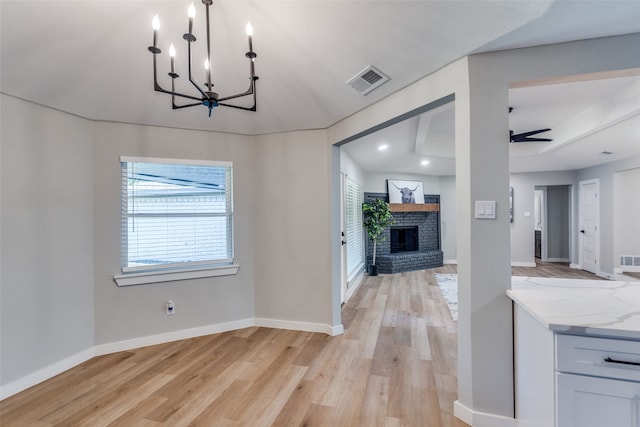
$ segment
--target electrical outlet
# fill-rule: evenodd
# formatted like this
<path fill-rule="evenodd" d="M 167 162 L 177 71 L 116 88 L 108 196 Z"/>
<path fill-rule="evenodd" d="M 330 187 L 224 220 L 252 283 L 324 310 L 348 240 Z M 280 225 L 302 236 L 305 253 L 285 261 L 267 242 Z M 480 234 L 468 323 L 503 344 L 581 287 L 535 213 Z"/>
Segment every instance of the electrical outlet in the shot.
<path fill-rule="evenodd" d="M 172 301 L 167 301 L 166 304 L 166 313 L 167 315 L 171 315 L 175 314 L 176 310 L 175 307 L 175 303 Z"/>

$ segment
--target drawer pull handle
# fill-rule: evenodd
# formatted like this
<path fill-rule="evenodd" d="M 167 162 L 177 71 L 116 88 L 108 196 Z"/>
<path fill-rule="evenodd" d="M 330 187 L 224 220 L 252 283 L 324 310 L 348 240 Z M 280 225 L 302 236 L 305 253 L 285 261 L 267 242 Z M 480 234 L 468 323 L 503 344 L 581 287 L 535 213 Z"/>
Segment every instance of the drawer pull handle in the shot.
<path fill-rule="evenodd" d="M 612 363 L 629 365 L 636 366 L 640 366 L 640 363 L 636 362 L 625 361 L 617 360 L 608 357 L 604 359 L 605 362 Z"/>

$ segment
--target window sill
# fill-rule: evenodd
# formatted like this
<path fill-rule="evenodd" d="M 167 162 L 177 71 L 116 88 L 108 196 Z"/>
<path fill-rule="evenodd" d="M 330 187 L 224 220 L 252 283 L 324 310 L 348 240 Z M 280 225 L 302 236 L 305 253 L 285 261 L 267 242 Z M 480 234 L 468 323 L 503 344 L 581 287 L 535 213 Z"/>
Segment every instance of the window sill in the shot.
<path fill-rule="evenodd" d="M 201 269 L 179 270 L 156 272 L 130 273 L 127 274 L 115 275 L 114 280 L 119 287 L 128 286 L 163 282 L 184 280 L 200 278 L 222 276 L 233 275 L 237 274 L 240 266 L 235 264 L 216 267 L 209 267 Z"/>

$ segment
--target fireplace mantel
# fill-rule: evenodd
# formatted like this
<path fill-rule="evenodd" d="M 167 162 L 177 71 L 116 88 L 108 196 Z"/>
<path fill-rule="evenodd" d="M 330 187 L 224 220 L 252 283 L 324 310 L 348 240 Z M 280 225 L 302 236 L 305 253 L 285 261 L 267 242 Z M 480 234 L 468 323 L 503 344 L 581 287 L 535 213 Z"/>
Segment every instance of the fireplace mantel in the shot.
<path fill-rule="evenodd" d="M 437 212 L 441 209 L 439 203 L 410 204 L 389 203 L 390 208 L 391 212 Z"/>

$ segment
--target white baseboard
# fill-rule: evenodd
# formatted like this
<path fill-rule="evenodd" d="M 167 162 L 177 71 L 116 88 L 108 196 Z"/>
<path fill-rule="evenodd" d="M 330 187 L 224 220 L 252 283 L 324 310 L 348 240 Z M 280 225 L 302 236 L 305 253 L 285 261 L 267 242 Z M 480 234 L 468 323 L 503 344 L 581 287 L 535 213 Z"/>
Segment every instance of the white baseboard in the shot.
<path fill-rule="evenodd" d="M 333 336 L 339 335 L 344 332 L 343 325 L 331 326 L 332 325 L 314 323 L 282 320 L 274 319 L 256 318 L 254 321 L 254 326 L 301 331 L 324 333 Z"/>
<path fill-rule="evenodd" d="M 512 261 L 511 264 L 512 267 L 536 267 L 536 263 L 534 262 L 526 262 Z"/>
<path fill-rule="evenodd" d="M 467 407 L 456 400 L 454 403 L 454 415 L 461 420 L 473 427 L 517 427 L 516 419 L 498 415 L 475 411 Z"/>
<path fill-rule="evenodd" d="M 12 382 L 0 387 L 0 401 L 29 388 L 53 377 L 76 366 L 89 360 L 95 356 L 94 348 L 92 347 L 68 357 Z"/>
<path fill-rule="evenodd" d="M 149 346 L 202 336 L 225 332 L 250 327 L 255 325 L 254 319 L 250 318 L 240 320 L 175 331 L 154 335 L 136 338 L 98 345 L 94 347 L 96 356 Z"/>
<path fill-rule="evenodd" d="M 578 264 L 570 263 L 569 267 L 572 269 L 582 269 L 580 264 Z"/>
<path fill-rule="evenodd" d="M 570 259 L 566 258 L 547 258 L 542 261 L 549 262 L 570 262 Z"/>
<path fill-rule="evenodd" d="M 443 264 L 447 265 L 448 264 L 453 264 L 457 265 L 457 259 L 452 259 L 454 260 L 443 260 Z"/>
<path fill-rule="evenodd" d="M 344 334 L 344 328 L 342 324 L 334 326 L 325 324 L 258 318 L 249 318 L 234 321 L 175 331 L 154 335 L 97 345 L 25 376 L 19 379 L 0 387 L 0 401 L 51 378 L 97 356 L 180 340 L 241 329 L 254 326 L 323 333 L 333 336 Z"/>

